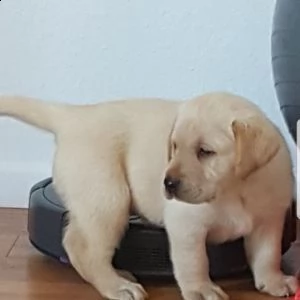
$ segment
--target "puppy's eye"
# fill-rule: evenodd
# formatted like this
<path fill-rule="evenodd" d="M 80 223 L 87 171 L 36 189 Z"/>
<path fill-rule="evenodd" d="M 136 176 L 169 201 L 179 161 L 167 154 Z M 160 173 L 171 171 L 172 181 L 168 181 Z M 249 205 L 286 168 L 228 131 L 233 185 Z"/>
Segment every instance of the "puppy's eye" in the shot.
<path fill-rule="evenodd" d="M 197 152 L 197 155 L 198 159 L 209 157 L 215 154 L 215 152 L 211 150 L 207 149 L 203 147 L 200 147 Z"/>
<path fill-rule="evenodd" d="M 177 145 L 174 141 L 173 143 L 173 150 L 175 151 L 177 149 Z"/>

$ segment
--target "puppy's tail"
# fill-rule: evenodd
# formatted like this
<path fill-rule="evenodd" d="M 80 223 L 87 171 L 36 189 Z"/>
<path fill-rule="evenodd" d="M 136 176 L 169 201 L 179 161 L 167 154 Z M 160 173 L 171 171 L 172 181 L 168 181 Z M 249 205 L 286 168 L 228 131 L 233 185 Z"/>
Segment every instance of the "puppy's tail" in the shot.
<path fill-rule="evenodd" d="M 47 102 L 37 99 L 19 96 L 0 96 L 0 116 L 9 116 L 44 130 L 54 133 L 58 131 L 63 120 L 68 117 L 67 106 L 70 105 L 55 103 Z"/>

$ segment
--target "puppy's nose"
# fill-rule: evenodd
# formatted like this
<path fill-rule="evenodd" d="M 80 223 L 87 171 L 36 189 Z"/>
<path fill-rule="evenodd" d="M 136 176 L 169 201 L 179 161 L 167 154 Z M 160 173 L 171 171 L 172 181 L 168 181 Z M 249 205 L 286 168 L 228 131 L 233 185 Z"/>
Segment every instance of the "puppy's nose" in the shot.
<path fill-rule="evenodd" d="M 180 180 L 175 178 L 169 177 L 171 176 L 166 176 L 164 180 L 164 184 L 165 188 L 166 189 L 168 193 L 173 194 L 175 194 L 180 184 Z"/>

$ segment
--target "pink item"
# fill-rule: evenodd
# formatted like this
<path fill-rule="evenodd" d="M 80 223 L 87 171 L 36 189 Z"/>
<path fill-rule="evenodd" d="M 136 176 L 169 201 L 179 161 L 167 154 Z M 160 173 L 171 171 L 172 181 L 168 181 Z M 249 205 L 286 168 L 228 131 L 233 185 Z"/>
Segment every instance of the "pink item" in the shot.
<path fill-rule="evenodd" d="M 299 288 L 296 293 L 293 299 L 296 300 L 300 300 L 300 288 Z"/>

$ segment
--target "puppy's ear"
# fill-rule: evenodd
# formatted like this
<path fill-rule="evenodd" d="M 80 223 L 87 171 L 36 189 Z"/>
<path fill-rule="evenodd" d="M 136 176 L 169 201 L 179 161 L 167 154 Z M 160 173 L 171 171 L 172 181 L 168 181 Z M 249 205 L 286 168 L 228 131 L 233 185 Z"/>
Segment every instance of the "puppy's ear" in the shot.
<path fill-rule="evenodd" d="M 266 164 L 275 156 L 278 151 L 280 146 L 278 138 L 274 129 L 267 121 L 260 117 L 251 117 L 245 120 L 234 120 L 232 123 L 232 128 L 235 140 L 236 150 L 235 172 L 238 177 L 245 178 L 254 171 Z"/>

